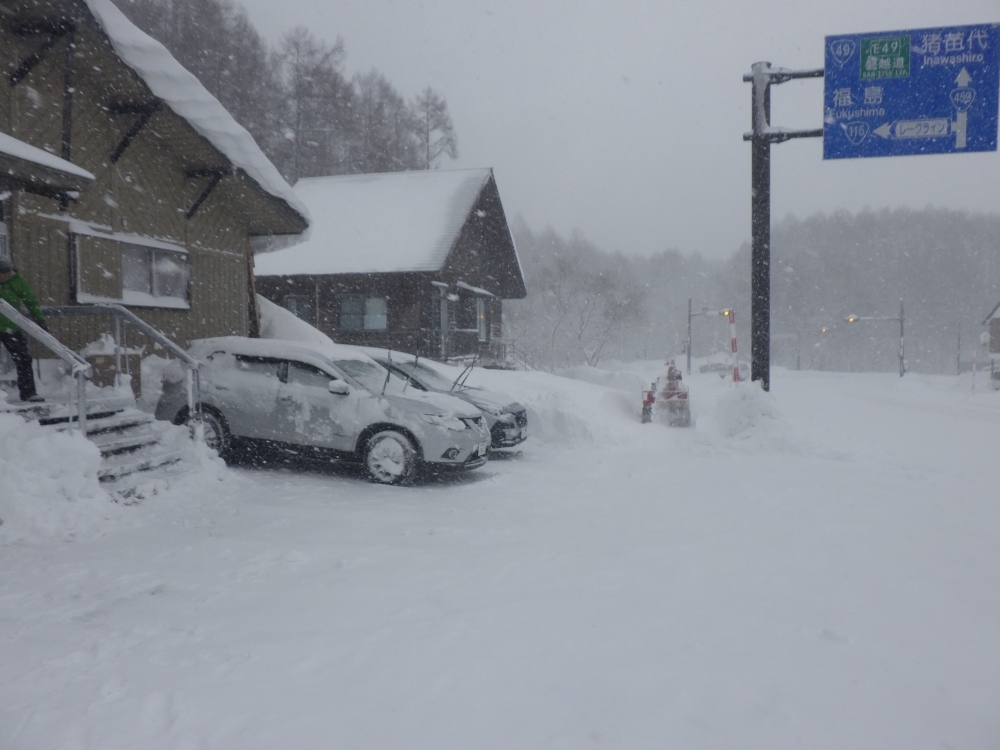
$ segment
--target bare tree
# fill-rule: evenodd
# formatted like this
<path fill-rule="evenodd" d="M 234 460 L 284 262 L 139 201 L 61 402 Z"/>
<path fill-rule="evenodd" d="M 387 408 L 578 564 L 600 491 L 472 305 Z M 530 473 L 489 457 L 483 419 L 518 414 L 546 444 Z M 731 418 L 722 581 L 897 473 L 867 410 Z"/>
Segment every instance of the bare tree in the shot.
<path fill-rule="evenodd" d="M 277 55 L 281 62 L 284 75 L 283 137 L 285 142 L 282 162 L 292 182 L 303 176 L 335 174 L 350 171 L 348 162 L 349 144 L 353 136 L 353 115 L 354 95 L 352 87 L 343 77 L 341 69 L 346 54 L 343 42 L 339 37 L 332 47 L 314 37 L 307 28 L 299 26 L 283 37 Z"/>
<path fill-rule="evenodd" d="M 402 97 L 383 74 L 374 69 L 367 73 L 356 75 L 353 80 L 355 93 L 354 118 L 357 137 L 352 145 L 350 162 L 351 172 L 369 173 L 399 171 L 420 168 L 419 144 L 416 135 L 418 128 L 412 112 Z"/>
<path fill-rule="evenodd" d="M 422 164 L 421 169 L 430 169 L 436 166 L 435 162 L 443 155 L 448 155 L 452 160 L 458 157 L 457 139 L 446 102 L 439 94 L 430 87 L 426 87 L 421 94 L 417 96 L 411 106 L 418 127 L 417 136 Z"/>

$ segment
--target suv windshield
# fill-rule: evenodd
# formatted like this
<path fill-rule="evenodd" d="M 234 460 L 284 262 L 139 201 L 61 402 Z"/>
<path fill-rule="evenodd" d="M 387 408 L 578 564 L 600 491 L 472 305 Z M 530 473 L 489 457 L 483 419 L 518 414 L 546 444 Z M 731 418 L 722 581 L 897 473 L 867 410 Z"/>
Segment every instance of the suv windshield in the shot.
<path fill-rule="evenodd" d="M 447 378 L 431 368 L 418 363 L 410 362 L 393 362 L 393 367 L 418 381 L 423 385 L 435 390 L 451 391 L 454 381 Z"/>
<path fill-rule="evenodd" d="M 368 390 L 377 393 L 382 392 L 386 379 L 387 371 L 379 364 L 362 360 L 340 360 L 333 362 L 337 367 L 357 381 Z"/>

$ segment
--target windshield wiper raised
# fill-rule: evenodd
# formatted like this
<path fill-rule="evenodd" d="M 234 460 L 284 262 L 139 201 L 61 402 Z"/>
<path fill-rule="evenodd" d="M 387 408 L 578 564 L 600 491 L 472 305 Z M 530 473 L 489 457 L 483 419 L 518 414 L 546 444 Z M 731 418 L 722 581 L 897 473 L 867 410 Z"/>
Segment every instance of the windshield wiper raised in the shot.
<path fill-rule="evenodd" d="M 449 391 L 453 391 L 457 385 L 462 385 L 464 388 L 464 385 L 472 371 L 479 357 L 477 353 L 471 363 L 458 375 L 452 385 Z"/>

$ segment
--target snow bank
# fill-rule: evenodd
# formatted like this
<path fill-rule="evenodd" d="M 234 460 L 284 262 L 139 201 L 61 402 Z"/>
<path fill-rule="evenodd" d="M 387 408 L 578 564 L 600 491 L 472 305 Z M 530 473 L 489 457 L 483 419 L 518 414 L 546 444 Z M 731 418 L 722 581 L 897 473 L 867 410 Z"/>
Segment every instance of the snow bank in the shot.
<path fill-rule="evenodd" d="M 286 309 L 257 294 L 258 307 L 260 314 L 260 337 L 267 339 L 279 339 L 312 343 L 334 344 L 333 340 L 319 330 Z"/>
<path fill-rule="evenodd" d="M 217 496 L 221 483 L 232 483 L 238 481 L 215 451 L 207 447 L 204 442 L 191 440 L 188 426 L 169 425 L 161 431 L 160 441 L 165 450 L 178 451 L 182 457 L 180 463 L 162 470 L 151 472 L 148 478 L 136 475 L 126 480 L 123 488 L 115 492 L 117 500 L 128 505 L 140 503 L 155 498 L 183 507 L 192 503 L 211 503 Z"/>
<path fill-rule="evenodd" d="M 559 370 L 557 374 L 564 377 L 596 384 L 622 391 L 637 396 L 643 390 L 649 388 L 651 380 L 635 372 L 625 371 L 616 371 L 583 365 Z M 666 368 L 659 364 L 656 369 L 658 373 Z"/>
<path fill-rule="evenodd" d="M 751 446 L 770 450 L 799 452 L 804 446 L 804 439 L 797 435 L 783 415 L 774 394 L 762 390 L 757 383 L 745 382 L 733 387 L 728 387 L 722 395 L 717 398 L 713 415 L 717 431 L 721 437 L 738 441 L 744 441 Z"/>
<path fill-rule="evenodd" d="M 78 434 L 69 435 L 44 429 L 35 422 L 26 422 L 17 415 L 0 413 L 0 475 L 2 482 L 0 496 L 0 540 L 17 541 L 56 537 L 70 539 L 99 533 L 120 510 L 99 484 L 97 473 L 101 460 L 99 448 Z"/>
<path fill-rule="evenodd" d="M 638 391 L 633 394 L 599 385 L 541 372 L 518 372 L 475 369 L 468 379 L 467 384 L 508 394 L 527 408 L 530 442 L 537 441 L 564 447 L 574 447 L 589 444 L 635 440 L 634 430 L 641 427 L 639 420 L 641 406 Z M 460 369 L 432 363 L 454 379 Z"/>

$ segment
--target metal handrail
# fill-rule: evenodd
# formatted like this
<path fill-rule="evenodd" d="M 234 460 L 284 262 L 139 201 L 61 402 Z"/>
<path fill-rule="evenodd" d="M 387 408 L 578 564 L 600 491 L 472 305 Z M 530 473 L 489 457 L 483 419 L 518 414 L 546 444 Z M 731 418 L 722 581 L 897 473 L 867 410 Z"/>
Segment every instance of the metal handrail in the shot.
<path fill-rule="evenodd" d="M 202 363 L 196 358 L 192 356 L 162 332 L 123 306 L 112 303 L 95 303 L 82 305 L 41 307 L 42 311 L 47 315 L 58 316 L 110 315 L 129 323 L 149 338 L 166 349 L 187 366 L 188 413 L 193 437 L 201 439 L 203 433 L 200 404 L 200 384 L 199 369 Z M 118 351 L 118 342 L 116 338 L 116 368 L 120 369 Z"/>
<path fill-rule="evenodd" d="M 111 303 L 95 303 L 83 305 L 41 307 L 42 311 L 47 315 L 55 316 L 66 315 L 94 315 L 109 314 L 119 317 L 128 322 L 154 341 L 165 348 L 190 367 L 196 369 L 200 367 L 201 363 L 163 333 L 123 306 Z"/>
<path fill-rule="evenodd" d="M 26 316 L 5 300 L 0 299 L 0 314 L 9 319 L 26 333 L 43 345 L 72 367 L 72 376 L 77 379 L 78 426 L 82 434 L 86 435 L 87 408 L 86 403 L 86 380 L 92 376 L 92 367 L 84 358 L 62 343 L 37 323 Z"/>

